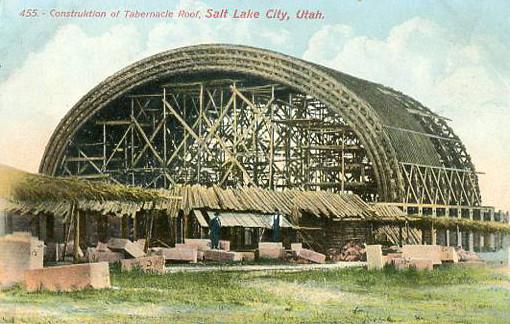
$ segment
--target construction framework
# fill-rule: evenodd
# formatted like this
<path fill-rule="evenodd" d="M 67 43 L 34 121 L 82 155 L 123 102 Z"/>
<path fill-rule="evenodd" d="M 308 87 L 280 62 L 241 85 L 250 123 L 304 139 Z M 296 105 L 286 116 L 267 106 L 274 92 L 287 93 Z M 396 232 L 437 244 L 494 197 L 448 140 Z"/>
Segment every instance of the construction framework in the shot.
<path fill-rule="evenodd" d="M 464 209 L 479 210 L 482 206 L 476 170 L 463 144 L 448 125 L 447 119 L 438 115 L 411 98 L 389 88 L 295 58 L 261 49 L 230 45 L 201 45 L 168 51 L 137 62 L 105 80 L 81 99 L 60 123 L 49 142 L 39 172 L 51 175 L 77 176 L 146 187 L 170 187 L 180 184 L 218 185 L 222 187 L 256 186 L 273 190 L 299 189 L 357 193 L 365 200 L 397 204 L 403 208 L 425 214 L 428 209 Z"/>

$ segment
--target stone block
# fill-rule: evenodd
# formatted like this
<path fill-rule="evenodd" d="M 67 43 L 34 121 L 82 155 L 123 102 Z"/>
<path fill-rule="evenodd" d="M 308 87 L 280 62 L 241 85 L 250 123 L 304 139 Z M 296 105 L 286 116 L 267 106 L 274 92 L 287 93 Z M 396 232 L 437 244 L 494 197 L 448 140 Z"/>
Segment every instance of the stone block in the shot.
<path fill-rule="evenodd" d="M 103 249 L 99 250 L 96 248 L 87 248 L 87 258 L 89 263 L 105 262 L 112 263 L 117 262 L 124 259 L 124 253 L 120 252 L 114 252 L 108 249 L 106 250 Z"/>
<path fill-rule="evenodd" d="M 127 239 L 113 238 L 111 238 L 108 242 L 108 248 L 112 250 L 113 251 L 122 251 L 135 258 L 141 257 L 145 255 L 144 251 L 136 244 Z"/>
<path fill-rule="evenodd" d="M 27 270 L 25 273 L 25 286 L 28 291 L 34 291 L 42 289 L 53 291 L 69 291 L 87 288 L 101 289 L 103 288 L 111 288 L 108 262 L 103 262 L 99 263 L 90 263 L 49 267 L 41 269 Z"/>
<path fill-rule="evenodd" d="M 406 260 L 402 258 L 397 258 L 399 259 L 393 259 L 393 264 L 395 268 L 395 269 L 400 271 L 409 269 L 410 265 Z"/>
<path fill-rule="evenodd" d="M 222 250 L 226 251 L 230 251 L 230 241 L 224 240 L 220 240 L 219 243 L 219 248 Z"/>
<path fill-rule="evenodd" d="M 459 257 L 454 247 L 452 247 L 442 246 L 441 249 L 442 254 L 441 259 L 442 262 L 447 262 L 458 263 L 459 261 Z"/>
<path fill-rule="evenodd" d="M 442 255 L 443 255 L 442 251 L 441 246 L 437 245 L 403 245 L 402 251 L 403 257 L 410 259 L 411 258 L 424 259 L 428 259 L 432 260 L 433 264 L 441 264 Z"/>
<path fill-rule="evenodd" d="M 291 243 L 291 250 L 294 251 L 298 251 L 302 249 L 302 243 Z"/>
<path fill-rule="evenodd" d="M 302 248 L 296 252 L 298 257 L 309 261 L 315 263 L 325 263 L 326 256 L 323 254 L 316 252 L 312 250 Z"/>
<path fill-rule="evenodd" d="M 211 249 L 211 250 L 204 251 L 204 259 L 209 261 L 226 262 L 233 262 L 242 261 L 243 255 L 239 253 L 235 252 L 219 250 L 215 249 Z"/>
<path fill-rule="evenodd" d="M 195 249 L 203 251 L 211 249 L 211 240 L 209 239 L 194 239 L 186 238 L 184 244 L 188 247 L 197 248 Z"/>
<path fill-rule="evenodd" d="M 154 256 L 149 256 L 131 259 L 126 259 L 121 261 L 121 271 L 131 271 L 137 268 L 144 272 L 164 273 L 165 259 L 162 255 L 156 255 Z"/>
<path fill-rule="evenodd" d="M 24 271 L 32 269 L 38 269 L 43 267 L 44 251 L 44 243 L 26 233 L 15 233 L 0 238 L 0 288 L 9 287 L 17 283 L 23 282 L 24 278 Z"/>
<path fill-rule="evenodd" d="M 255 252 L 236 252 L 241 255 L 242 259 L 242 261 L 254 261 L 255 259 Z"/>
<path fill-rule="evenodd" d="M 409 267 L 418 271 L 429 270 L 433 270 L 433 261 L 429 259 L 417 258 L 412 258 L 408 260 L 407 260 Z"/>
<path fill-rule="evenodd" d="M 258 257 L 260 258 L 273 259 L 280 259 L 284 257 L 285 253 L 285 251 L 281 242 L 259 242 L 258 245 Z"/>
<path fill-rule="evenodd" d="M 139 239 L 133 242 L 133 243 L 138 246 L 140 250 L 145 251 L 145 244 L 146 240 L 144 239 Z"/>
<path fill-rule="evenodd" d="M 168 261 L 181 262 L 186 262 L 197 263 L 198 253 L 196 248 L 162 248 L 156 252 L 160 255 L 164 257 L 164 259 Z"/>
<path fill-rule="evenodd" d="M 283 248 L 283 246 L 282 242 L 259 242 L 258 245 L 259 248 Z"/>
<path fill-rule="evenodd" d="M 402 254 L 400 253 L 388 253 L 384 258 L 385 264 L 393 264 L 395 259 L 400 259 L 402 258 Z"/>
<path fill-rule="evenodd" d="M 380 245 L 366 245 L 366 249 L 367 261 L 368 270 L 380 270 L 383 268 L 384 264 L 384 259 L 382 253 L 382 246 Z"/>
<path fill-rule="evenodd" d="M 100 252 L 112 251 L 108 248 L 108 247 L 107 243 L 99 242 L 98 242 L 96 246 L 96 250 Z"/>
<path fill-rule="evenodd" d="M 283 248 L 267 247 L 259 247 L 258 252 L 258 257 L 264 259 L 281 259 L 283 258 L 285 254 L 285 250 Z"/>

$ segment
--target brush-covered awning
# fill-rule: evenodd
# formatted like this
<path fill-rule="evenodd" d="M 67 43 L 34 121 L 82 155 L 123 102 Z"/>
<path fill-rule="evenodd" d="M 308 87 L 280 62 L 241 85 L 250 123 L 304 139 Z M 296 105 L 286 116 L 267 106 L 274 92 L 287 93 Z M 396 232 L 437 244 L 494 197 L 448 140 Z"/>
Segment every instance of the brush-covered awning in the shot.
<path fill-rule="evenodd" d="M 221 223 L 221 227 L 235 227 L 254 228 L 258 228 L 271 229 L 273 224 L 273 214 L 264 214 L 245 212 L 219 212 L 219 216 Z M 280 221 L 280 227 L 285 228 L 294 228 L 294 226 L 281 214 Z M 215 217 L 215 211 L 206 211 L 207 215 L 210 220 Z"/>
<path fill-rule="evenodd" d="M 147 211 L 154 210 L 164 211 L 174 216 L 180 205 L 180 197 L 174 195 L 174 191 L 147 189 L 117 184 L 112 184 L 101 182 L 93 182 L 76 178 L 61 178 L 29 173 L 6 166 L 0 165 L 0 198 L 3 198 L 2 209 L 23 214 L 37 215 L 42 214 L 50 214 L 63 218 L 65 222 L 75 209 L 85 211 L 99 212 L 104 215 L 110 214 L 118 216 L 133 216 L 138 212 L 143 210 Z"/>

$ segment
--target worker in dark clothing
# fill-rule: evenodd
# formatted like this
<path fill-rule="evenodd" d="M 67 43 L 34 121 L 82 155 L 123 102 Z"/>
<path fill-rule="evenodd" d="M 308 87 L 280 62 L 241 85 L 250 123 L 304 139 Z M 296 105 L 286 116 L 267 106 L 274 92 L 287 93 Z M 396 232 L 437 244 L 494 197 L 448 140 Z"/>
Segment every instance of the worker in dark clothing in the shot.
<path fill-rule="evenodd" d="M 272 233 L 272 238 L 273 242 L 277 242 L 280 241 L 280 227 L 281 215 L 278 209 L 277 210 L 276 208 L 275 213 L 273 216 Z"/>
<path fill-rule="evenodd" d="M 214 213 L 215 217 L 211 220 L 209 225 L 210 231 L 210 237 L 213 250 L 214 249 L 219 249 L 219 245 L 221 229 L 221 223 L 218 211 Z"/>

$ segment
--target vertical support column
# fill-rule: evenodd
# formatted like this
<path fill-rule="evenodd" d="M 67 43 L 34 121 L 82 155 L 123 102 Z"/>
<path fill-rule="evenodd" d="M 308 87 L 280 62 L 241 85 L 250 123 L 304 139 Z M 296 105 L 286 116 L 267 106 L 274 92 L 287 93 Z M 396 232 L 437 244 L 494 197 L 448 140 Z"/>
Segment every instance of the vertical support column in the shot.
<path fill-rule="evenodd" d="M 403 229 L 401 223 L 399 223 L 399 246 L 402 247 L 403 245 Z"/>
<path fill-rule="evenodd" d="M 270 109 L 270 128 L 271 126 L 270 133 L 270 143 L 269 170 L 269 187 L 272 191 L 274 188 L 274 170 L 273 166 L 274 162 L 274 154 L 275 146 L 274 148 L 275 131 L 274 120 L 273 122 L 274 116 L 274 112 L 272 104 L 267 108 Z M 274 92 L 274 84 L 271 88 L 271 92 L 272 96 L 270 100 L 272 103 L 275 95 Z"/>
<path fill-rule="evenodd" d="M 138 213 L 135 213 L 133 216 L 133 241 L 139 240 L 138 239 Z"/>
<path fill-rule="evenodd" d="M 79 226 L 80 230 L 79 237 L 80 235 L 80 246 L 85 246 L 88 244 L 87 239 L 87 214 L 85 213 L 80 213 L 79 222 L 80 222 Z"/>
<path fill-rule="evenodd" d="M 473 231 L 470 231 L 469 234 L 469 251 L 472 252 L 474 251 L 474 235 Z M 469 210 L 469 219 L 472 220 L 473 220 L 473 210 L 471 207 Z"/>
<path fill-rule="evenodd" d="M 200 82 L 199 99 L 199 114 L 198 119 L 199 123 L 198 128 L 199 126 L 198 136 L 202 142 L 203 140 L 203 129 L 204 107 L 204 84 Z M 201 178 L 202 157 L 203 155 L 203 146 L 199 144 L 198 148 L 197 169 L 197 182 L 199 182 L 200 184 Z M 236 128 L 233 129 L 236 130 Z"/>
<path fill-rule="evenodd" d="M 490 233 L 490 241 L 489 243 L 491 251 L 494 251 L 496 249 L 495 240 L 495 235 L 494 233 Z M 494 215 L 494 209 L 491 208 L 490 211 L 490 221 L 493 222 L 495 218 Z"/>
<path fill-rule="evenodd" d="M 130 153 L 130 163 L 129 167 L 131 170 L 131 185 L 135 186 L 135 180 L 134 167 L 133 163 L 134 163 L 135 150 L 134 143 L 135 133 L 134 135 L 135 130 L 134 119 L 135 118 L 134 113 L 134 98 L 131 98 L 131 111 L 130 115 L 131 119 L 130 130 L 131 128 L 130 139 L 130 144 L 131 148 Z"/>
<path fill-rule="evenodd" d="M 128 220 L 128 216 L 122 216 L 121 221 L 121 237 L 125 239 L 127 239 L 129 235 Z"/>
<path fill-rule="evenodd" d="M 457 225 L 457 231 L 456 229 L 457 235 L 457 246 L 462 247 L 463 247 L 462 240 L 462 233 Z M 456 210 L 457 210 L 457 218 L 461 218 L 462 214 L 462 211 L 460 206 L 458 206 Z"/>
<path fill-rule="evenodd" d="M 484 252 L 485 244 L 485 234 L 484 232 L 480 232 L 479 246 L 479 250 L 480 252 Z M 480 221 L 482 222 L 486 221 L 485 216 L 486 210 L 482 209 L 480 209 Z"/>
<path fill-rule="evenodd" d="M 446 246 L 450 246 L 450 231 L 448 228 L 446 231 L 445 229 L 446 242 Z M 450 217 L 450 212 L 449 214 L 450 208 L 448 207 L 449 206 L 445 207 L 445 217 L 448 218 Z"/>
<path fill-rule="evenodd" d="M 80 213 L 78 208 L 77 207 L 79 206 L 75 206 L 74 215 L 75 219 L 74 226 L 74 234 L 73 259 L 73 263 L 78 263 L 80 260 L 79 252 L 80 246 Z M 65 254 L 65 249 L 63 253 Z"/>
<path fill-rule="evenodd" d="M 436 245 L 437 243 L 437 231 L 434 227 L 433 223 L 432 222 L 431 229 L 431 243 L 432 245 Z M 437 211 L 436 207 L 432 207 L 432 216 L 433 218 L 437 217 Z"/>
<path fill-rule="evenodd" d="M 168 160 L 167 153 L 167 110 L 165 106 L 164 102 L 166 99 L 166 88 L 163 88 L 163 97 L 162 101 L 163 117 L 163 126 L 162 130 L 163 136 L 163 166 L 162 164 L 164 176 L 163 178 L 164 182 L 164 187 L 168 189 L 167 168 L 167 158 Z M 136 215 L 133 219 L 133 223 L 136 224 Z M 134 225 L 134 228 L 136 228 L 136 225 Z"/>
<path fill-rule="evenodd" d="M 106 123 L 107 122 L 103 123 L 103 158 L 102 169 L 101 171 L 105 172 L 106 170 L 107 153 L 105 152 L 107 151 L 106 144 Z"/>
<path fill-rule="evenodd" d="M 435 227 L 434 229 L 434 225 L 432 222 L 431 227 L 431 243 L 432 245 L 436 245 L 437 243 L 437 235 L 436 237 L 437 233 Z"/>
<path fill-rule="evenodd" d="M 342 147 L 341 166 L 342 170 L 341 171 L 341 193 L 344 193 L 345 191 L 345 147 L 345 129 L 342 129 Z"/>
<path fill-rule="evenodd" d="M 48 242 L 52 242 L 55 240 L 54 227 L 55 226 L 54 217 L 54 216 L 49 214 L 47 215 L 46 216 L 46 230 L 47 238 L 46 238 Z"/>
<path fill-rule="evenodd" d="M 47 219 L 46 215 L 39 215 L 37 216 L 39 219 L 39 239 L 45 241 L 47 241 Z"/>

